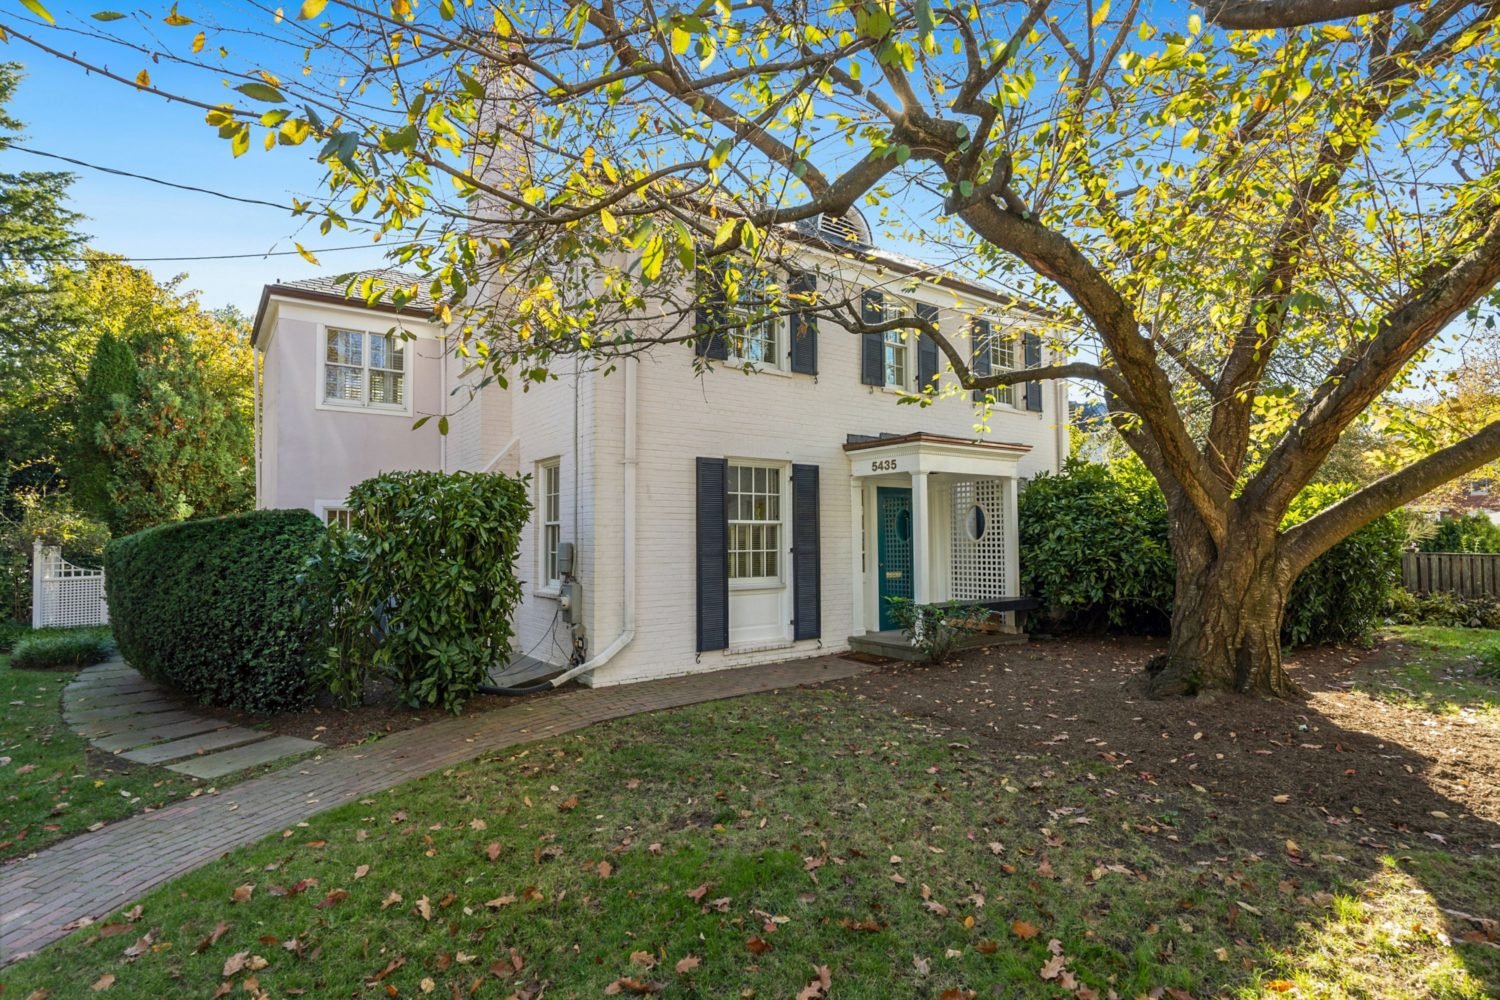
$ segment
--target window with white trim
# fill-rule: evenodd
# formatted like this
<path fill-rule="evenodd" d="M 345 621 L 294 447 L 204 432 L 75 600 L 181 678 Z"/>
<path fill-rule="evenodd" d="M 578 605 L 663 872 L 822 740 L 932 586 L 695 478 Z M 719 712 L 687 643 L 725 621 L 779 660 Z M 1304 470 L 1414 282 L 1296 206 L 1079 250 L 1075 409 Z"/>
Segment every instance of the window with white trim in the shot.
<path fill-rule="evenodd" d="M 324 508 L 323 514 L 326 526 L 331 527 L 336 526 L 348 530 L 352 528 L 352 508 L 340 506 L 330 506 Z"/>
<path fill-rule="evenodd" d="M 991 373 L 1000 374 L 1017 369 L 1016 359 L 1017 342 L 1015 333 L 1001 328 L 997 323 L 991 320 L 991 333 L 988 347 Z M 1016 402 L 1016 385 L 994 386 L 990 391 L 996 403 L 1015 406 Z"/>
<path fill-rule="evenodd" d="M 912 358 L 912 347 L 916 339 L 910 329 L 898 328 L 882 332 L 882 361 L 885 386 L 906 390 L 911 389 L 915 378 L 915 365 Z M 884 304 L 884 320 L 910 319 L 915 316 L 915 305 L 906 300 L 887 295 Z"/>
<path fill-rule="evenodd" d="M 729 578 L 742 583 L 773 584 L 780 582 L 782 573 L 781 555 L 782 525 L 782 469 L 764 466 L 730 465 L 727 470 L 728 480 Z"/>
<path fill-rule="evenodd" d="M 729 360 L 762 368 L 782 368 L 781 331 L 784 325 L 784 317 L 766 314 L 772 311 L 773 301 L 765 275 L 746 275 L 740 284 L 738 296 L 735 302 L 726 304 L 727 320 L 726 336 Z"/>
<path fill-rule="evenodd" d="M 406 350 L 401 337 L 392 332 L 379 333 L 329 327 L 326 331 L 323 402 L 331 404 L 393 409 L 405 409 Z"/>
<path fill-rule="evenodd" d="M 561 520 L 560 461 L 555 459 L 538 464 L 539 499 L 538 508 L 541 513 L 540 525 L 541 529 L 541 573 L 544 585 L 548 589 L 557 589 L 561 582 L 558 559 L 561 536 Z"/>

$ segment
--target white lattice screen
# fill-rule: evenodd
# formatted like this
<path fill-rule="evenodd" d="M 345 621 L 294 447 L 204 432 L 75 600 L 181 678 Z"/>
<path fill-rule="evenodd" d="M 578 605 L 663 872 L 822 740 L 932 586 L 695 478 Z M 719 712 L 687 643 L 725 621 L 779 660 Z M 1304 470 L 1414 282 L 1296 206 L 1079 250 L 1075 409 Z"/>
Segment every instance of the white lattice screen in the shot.
<path fill-rule="evenodd" d="M 38 545 L 34 549 L 33 574 L 33 628 L 68 627 L 108 624 L 109 618 L 105 596 L 103 571 L 75 566 L 64 559 L 59 547 Z"/>
<path fill-rule="evenodd" d="M 959 601 L 976 601 L 993 600 L 1006 596 L 1006 563 L 1003 483 L 997 479 L 956 481 L 952 486 L 952 598 Z"/>

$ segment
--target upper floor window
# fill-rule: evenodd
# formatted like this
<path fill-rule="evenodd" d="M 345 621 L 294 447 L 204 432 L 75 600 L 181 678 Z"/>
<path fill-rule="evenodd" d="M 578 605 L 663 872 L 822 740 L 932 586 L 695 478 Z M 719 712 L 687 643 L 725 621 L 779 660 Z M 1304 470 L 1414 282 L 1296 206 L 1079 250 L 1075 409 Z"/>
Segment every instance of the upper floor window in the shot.
<path fill-rule="evenodd" d="M 992 321 L 990 338 L 988 347 L 991 374 L 1000 374 L 1017 369 L 1017 347 L 1014 335 L 1006 331 Z M 1016 405 L 1016 385 L 998 386 L 990 390 L 997 404 Z"/>
<path fill-rule="evenodd" d="M 406 352 L 402 340 L 395 333 L 376 333 L 329 327 L 326 331 L 323 402 L 332 404 L 394 409 L 406 409 Z"/>
<path fill-rule="evenodd" d="M 911 358 L 912 346 L 915 341 L 914 332 L 905 327 L 885 331 L 882 336 L 882 359 L 885 376 L 884 384 L 888 387 L 906 390 L 912 388 L 914 379 L 914 365 Z M 911 302 L 887 295 L 884 302 L 884 318 L 892 320 L 914 317 L 916 308 Z"/>
<path fill-rule="evenodd" d="M 737 300 L 726 307 L 728 360 L 762 367 L 781 368 L 781 341 L 782 317 L 767 314 L 772 308 L 772 297 L 763 276 L 748 275 L 741 283 Z"/>

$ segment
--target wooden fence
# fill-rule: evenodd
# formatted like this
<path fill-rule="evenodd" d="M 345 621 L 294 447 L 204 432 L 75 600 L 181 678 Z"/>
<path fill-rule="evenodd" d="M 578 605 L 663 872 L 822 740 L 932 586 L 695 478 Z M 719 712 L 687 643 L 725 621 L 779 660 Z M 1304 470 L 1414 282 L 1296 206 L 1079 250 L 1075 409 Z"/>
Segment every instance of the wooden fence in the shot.
<path fill-rule="evenodd" d="M 1403 584 L 1407 590 L 1422 593 L 1440 591 L 1453 592 L 1467 597 L 1488 596 L 1500 598 L 1500 554 L 1405 552 L 1402 556 Z"/>

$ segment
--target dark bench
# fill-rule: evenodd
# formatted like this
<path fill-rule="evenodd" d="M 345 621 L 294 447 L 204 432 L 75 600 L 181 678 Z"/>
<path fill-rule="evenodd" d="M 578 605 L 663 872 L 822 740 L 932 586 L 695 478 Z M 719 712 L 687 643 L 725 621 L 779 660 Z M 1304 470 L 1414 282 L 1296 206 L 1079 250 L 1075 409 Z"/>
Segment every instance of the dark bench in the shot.
<path fill-rule="evenodd" d="M 1027 613 L 1041 607 L 1041 602 L 1037 597 L 1003 597 L 989 601 L 981 601 L 973 602 L 974 606 L 981 607 L 996 613 L 1012 612 L 1016 614 L 1016 626 L 1023 631 Z"/>

